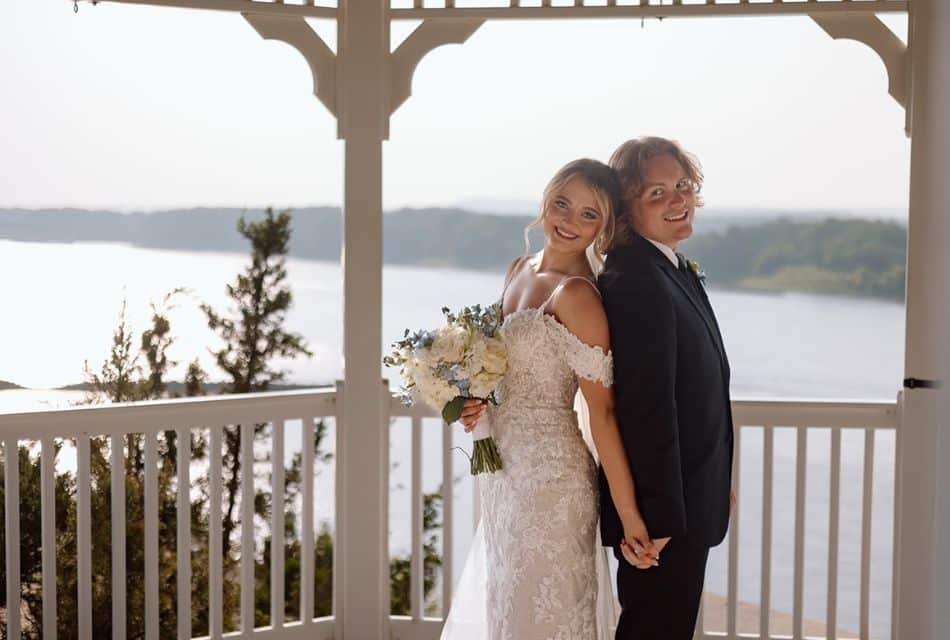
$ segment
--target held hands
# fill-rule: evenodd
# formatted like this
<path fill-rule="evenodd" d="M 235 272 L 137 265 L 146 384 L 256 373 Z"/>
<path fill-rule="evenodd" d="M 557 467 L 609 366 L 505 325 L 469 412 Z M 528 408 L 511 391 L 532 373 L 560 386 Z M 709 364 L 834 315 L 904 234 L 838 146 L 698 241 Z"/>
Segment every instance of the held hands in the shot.
<path fill-rule="evenodd" d="M 669 537 L 650 540 L 650 546 L 644 547 L 641 545 L 628 543 L 626 538 L 621 541 L 621 550 L 626 560 L 635 567 L 642 570 L 651 568 L 659 565 L 660 552 L 668 544 L 671 538 Z M 640 547 L 640 552 L 635 551 L 635 547 Z"/>
<path fill-rule="evenodd" d="M 483 413 L 487 404 L 485 401 L 477 399 L 468 399 L 464 401 L 461 415 L 459 419 L 463 426 L 466 433 L 470 433 L 474 428 L 476 423 Z"/>
<path fill-rule="evenodd" d="M 624 537 L 621 541 L 621 551 L 624 557 L 630 564 L 639 569 L 647 569 L 659 565 L 659 553 L 661 548 L 650 537 L 646 526 L 641 516 L 638 513 L 624 522 Z"/>

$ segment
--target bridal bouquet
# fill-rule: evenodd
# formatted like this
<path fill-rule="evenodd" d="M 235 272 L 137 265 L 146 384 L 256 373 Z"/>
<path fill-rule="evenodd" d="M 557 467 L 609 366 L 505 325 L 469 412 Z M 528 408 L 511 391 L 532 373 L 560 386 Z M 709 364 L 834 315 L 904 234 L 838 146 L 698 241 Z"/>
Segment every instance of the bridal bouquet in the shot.
<path fill-rule="evenodd" d="M 458 314 L 452 314 L 448 308 L 441 309 L 447 321 L 443 326 L 433 331 L 405 331 L 403 339 L 393 344 L 393 353 L 382 360 L 387 366 L 399 367 L 404 383 L 402 390 L 403 401 L 409 404 L 420 398 L 427 404 L 440 412 L 446 424 L 459 420 L 465 399 L 477 399 L 498 405 L 494 392 L 507 369 L 507 353 L 501 334 L 501 306 L 497 303 L 485 308 L 476 305 L 462 309 Z M 474 447 L 470 460 L 472 476 L 484 472 L 494 472 L 502 468 L 500 456 L 488 424 L 480 419 L 473 431 Z"/>

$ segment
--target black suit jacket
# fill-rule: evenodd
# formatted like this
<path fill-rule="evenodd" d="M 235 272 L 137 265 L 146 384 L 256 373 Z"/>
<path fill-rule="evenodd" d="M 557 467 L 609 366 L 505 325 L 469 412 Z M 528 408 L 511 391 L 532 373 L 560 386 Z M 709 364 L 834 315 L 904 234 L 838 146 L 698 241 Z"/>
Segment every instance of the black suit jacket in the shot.
<path fill-rule="evenodd" d="M 625 451 L 634 477 L 639 507 L 652 538 L 688 536 L 699 543 L 714 547 L 722 541 L 728 525 L 733 447 L 732 419 L 729 392 L 730 369 L 717 322 L 700 281 L 691 270 L 681 271 L 656 247 L 638 235 L 629 244 L 614 249 L 608 256 L 599 283 L 609 325 L 614 364 L 614 386 L 616 414 Z M 624 535 L 602 468 L 600 472 L 601 530 L 603 545 L 616 546 Z"/>

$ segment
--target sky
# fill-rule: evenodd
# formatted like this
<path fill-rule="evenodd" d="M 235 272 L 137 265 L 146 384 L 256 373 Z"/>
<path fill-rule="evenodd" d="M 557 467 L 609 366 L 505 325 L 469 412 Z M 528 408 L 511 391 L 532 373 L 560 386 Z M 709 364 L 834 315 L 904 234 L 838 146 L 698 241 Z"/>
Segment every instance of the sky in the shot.
<path fill-rule="evenodd" d="M 904 111 L 888 94 L 885 66 L 871 49 L 853 41 L 834 41 L 807 17 L 493 22 L 483 25 L 465 44 L 440 47 L 421 61 L 413 80 L 413 96 L 392 116 L 390 138 L 384 145 L 384 208 L 458 205 L 532 208 L 549 177 L 565 162 L 584 156 L 605 160 L 623 140 L 648 133 L 675 138 L 701 158 L 706 174 L 705 196 L 709 207 L 837 210 L 905 219 L 911 146 L 904 133 Z M 301 55 L 284 43 L 263 40 L 238 14 L 109 3 L 81 4 L 77 15 L 67 0 L 3 0 L 0 9 L 0 207 L 78 207 L 144 211 L 193 206 L 276 207 L 341 204 L 343 145 L 336 138 L 336 121 L 313 96 L 311 74 Z M 310 22 L 335 47 L 334 29 L 328 21 Z M 907 19 L 889 15 L 884 21 L 903 38 Z M 415 25 L 400 24 L 393 32 L 393 48 Z"/>

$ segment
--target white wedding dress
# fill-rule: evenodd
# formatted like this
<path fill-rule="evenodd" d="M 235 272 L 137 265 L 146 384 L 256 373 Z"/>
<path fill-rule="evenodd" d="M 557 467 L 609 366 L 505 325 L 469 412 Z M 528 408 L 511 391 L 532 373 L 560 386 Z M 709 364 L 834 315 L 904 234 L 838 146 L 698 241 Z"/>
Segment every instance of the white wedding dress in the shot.
<path fill-rule="evenodd" d="M 596 463 L 580 428 L 574 407 L 578 376 L 612 385 L 612 356 L 601 349 L 584 343 L 544 310 L 546 305 L 510 313 L 503 322 L 509 369 L 498 391 L 500 405 L 486 410 L 503 463 L 502 471 L 479 476 L 482 518 L 442 633 L 442 640 L 603 640 L 611 637 L 617 618 L 605 557 L 598 535 L 598 494 Z"/>

